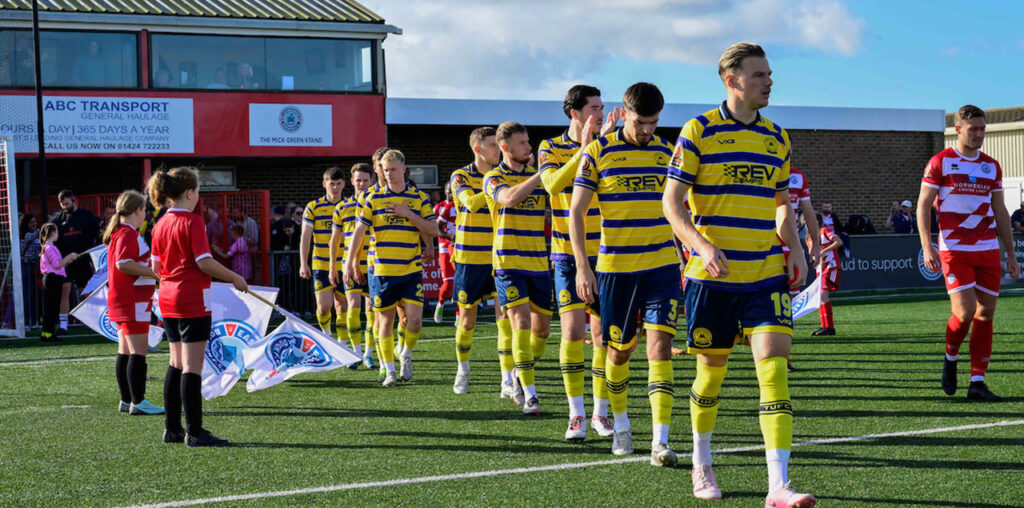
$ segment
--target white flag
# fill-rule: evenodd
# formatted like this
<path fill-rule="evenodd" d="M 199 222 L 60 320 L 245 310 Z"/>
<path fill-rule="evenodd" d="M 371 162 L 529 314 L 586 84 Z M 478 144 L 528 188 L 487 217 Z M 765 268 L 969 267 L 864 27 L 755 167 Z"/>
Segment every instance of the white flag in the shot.
<path fill-rule="evenodd" d="M 109 311 L 107 303 L 107 287 L 103 285 L 100 289 L 95 290 L 70 313 L 74 317 L 99 334 L 113 341 L 118 343 L 118 334 L 117 325 L 109 320 Z M 158 326 L 150 325 L 148 344 L 155 347 L 162 340 L 164 329 Z"/>
<path fill-rule="evenodd" d="M 92 277 L 82 290 L 82 294 L 92 293 L 94 291 L 108 279 L 108 263 L 107 254 L 108 252 L 107 245 L 101 245 L 91 249 L 86 252 L 91 258 L 95 271 Z"/>
<path fill-rule="evenodd" d="M 285 312 L 285 321 L 262 341 L 258 346 L 247 349 L 245 353 L 245 363 L 253 370 L 247 382 L 247 390 L 250 392 L 274 386 L 300 373 L 331 370 L 358 362 L 362 359 L 348 348 L 344 347 L 318 329 L 289 313 Z"/>
<path fill-rule="evenodd" d="M 821 274 L 812 283 L 792 300 L 792 313 L 794 321 L 818 309 L 821 304 Z"/>
<path fill-rule="evenodd" d="M 247 368 L 243 352 L 263 340 L 274 308 L 251 295 L 237 292 L 232 285 L 224 283 L 212 283 L 208 298 L 212 314 L 211 336 L 205 351 L 205 359 L 202 376 L 202 396 L 208 400 L 225 394 L 235 385 Z M 250 286 L 249 291 L 257 294 L 270 302 L 275 302 L 279 288 Z"/>

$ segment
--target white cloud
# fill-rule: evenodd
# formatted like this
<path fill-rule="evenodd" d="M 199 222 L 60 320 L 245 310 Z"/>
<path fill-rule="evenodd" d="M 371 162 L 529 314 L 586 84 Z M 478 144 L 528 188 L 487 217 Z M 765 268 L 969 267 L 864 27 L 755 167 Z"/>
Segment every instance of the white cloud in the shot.
<path fill-rule="evenodd" d="M 739 40 L 754 41 L 769 47 L 797 48 L 849 56 L 860 46 L 864 23 L 837 0 L 732 0 L 725 2 L 710 0 L 595 0 L 561 3 L 532 0 L 487 3 L 467 0 L 419 0 L 415 2 L 364 0 L 365 5 L 405 32 L 400 36 L 390 35 L 385 43 L 389 96 L 473 98 L 548 98 L 562 95 L 567 86 L 606 68 L 611 58 L 657 63 L 713 65 L 724 48 Z"/>

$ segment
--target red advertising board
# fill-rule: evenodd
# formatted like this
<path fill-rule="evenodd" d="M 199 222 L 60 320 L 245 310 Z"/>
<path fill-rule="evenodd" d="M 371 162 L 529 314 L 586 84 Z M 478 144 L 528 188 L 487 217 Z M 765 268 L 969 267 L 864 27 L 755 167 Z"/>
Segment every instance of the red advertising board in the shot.
<path fill-rule="evenodd" d="M 385 96 L 365 94 L 267 93 L 196 91 L 179 92 L 159 91 L 95 91 L 61 90 L 44 93 L 44 114 L 47 131 L 47 143 L 59 138 L 67 143 L 53 142 L 46 155 L 57 157 L 191 156 L 200 157 L 364 156 L 385 143 Z M 14 133 L 18 156 L 35 156 L 37 151 L 35 139 L 35 103 L 31 90 L 0 90 L 0 96 L 7 96 L 5 111 L 0 111 L 0 130 Z M 140 130 L 143 141 L 170 130 L 176 143 L 135 144 L 106 142 L 116 138 L 102 138 L 104 133 L 119 133 L 126 130 Z M 162 99 L 170 100 L 175 116 L 171 117 L 158 103 Z M 84 148 L 77 138 L 87 141 L 105 141 Z M 77 109 L 69 111 L 66 105 L 77 100 Z"/>

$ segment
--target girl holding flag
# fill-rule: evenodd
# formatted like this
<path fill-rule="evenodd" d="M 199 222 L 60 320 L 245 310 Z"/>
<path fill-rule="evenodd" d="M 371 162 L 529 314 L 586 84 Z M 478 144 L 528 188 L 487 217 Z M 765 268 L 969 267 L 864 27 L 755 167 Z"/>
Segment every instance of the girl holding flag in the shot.
<path fill-rule="evenodd" d="M 163 408 L 156 406 L 144 399 L 148 366 L 146 361 L 151 311 L 156 275 L 149 265 L 150 249 L 138 232 L 146 217 L 145 198 L 139 191 L 129 190 L 124 192 L 117 198 L 115 214 L 108 223 L 103 234 L 103 243 L 108 246 L 108 280 L 107 304 L 110 322 L 116 323 L 118 334 L 118 353 L 115 365 L 115 373 L 121 396 L 119 411 L 136 415 L 156 415 L 164 413 Z"/>
<path fill-rule="evenodd" d="M 171 352 L 164 388 L 165 420 L 164 443 L 186 442 L 190 447 L 227 445 L 228 441 L 217 437 L 202 427 L 202 373 L 206 346 L 211 334 L 211 308 L 210 295 L 211 277 L 231 282 L 240 293 L 249 289 L 244 278 L 220 264 L 212 257 L 203 219 L 193 211 L 199 200 L 199 184 L 197 172 L 189 167 L 178 167 L 165 172 L 156 172 L 148 182 L 149 197 L 154 206 L 167 208 L 167 212 L 153 229 L 152 266 L 160 281 L 159 303 Z M 180 422 L 183 405 L 186 424 L 184 430 Z"/>

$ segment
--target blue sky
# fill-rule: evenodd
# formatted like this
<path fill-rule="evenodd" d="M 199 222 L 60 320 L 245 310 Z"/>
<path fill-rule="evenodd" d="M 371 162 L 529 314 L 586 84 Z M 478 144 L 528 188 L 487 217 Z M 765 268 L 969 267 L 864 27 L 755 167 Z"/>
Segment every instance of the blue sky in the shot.
<path fill-rule="evenodd" d="M 1024 106 L 1024 1 L 954 2 L 950 1 L 750 0 L 586 0 L 569 5 L 529 0 L 491 5 L 474 0 L 421 0 L 413 4 L 388 0 L 368 0 L 363 2 L 405 32 L 386 41 L 389 96 L 402 97 L 530 99 L 560 100 L 569 85 L 583 81 L 600 87 L 610 99 L 634 82 L 643 80 L 657 83 L 671 103 L 713 103 L 721 100 L 724 93 L 716 71 L 717 57 L 730 42 L 748 40 L 761 43 L 769 53 L 775 80 L 772 104 L 781 105 L 942 109 L 949 112 L 968 102 L 987 108 Z"/>

